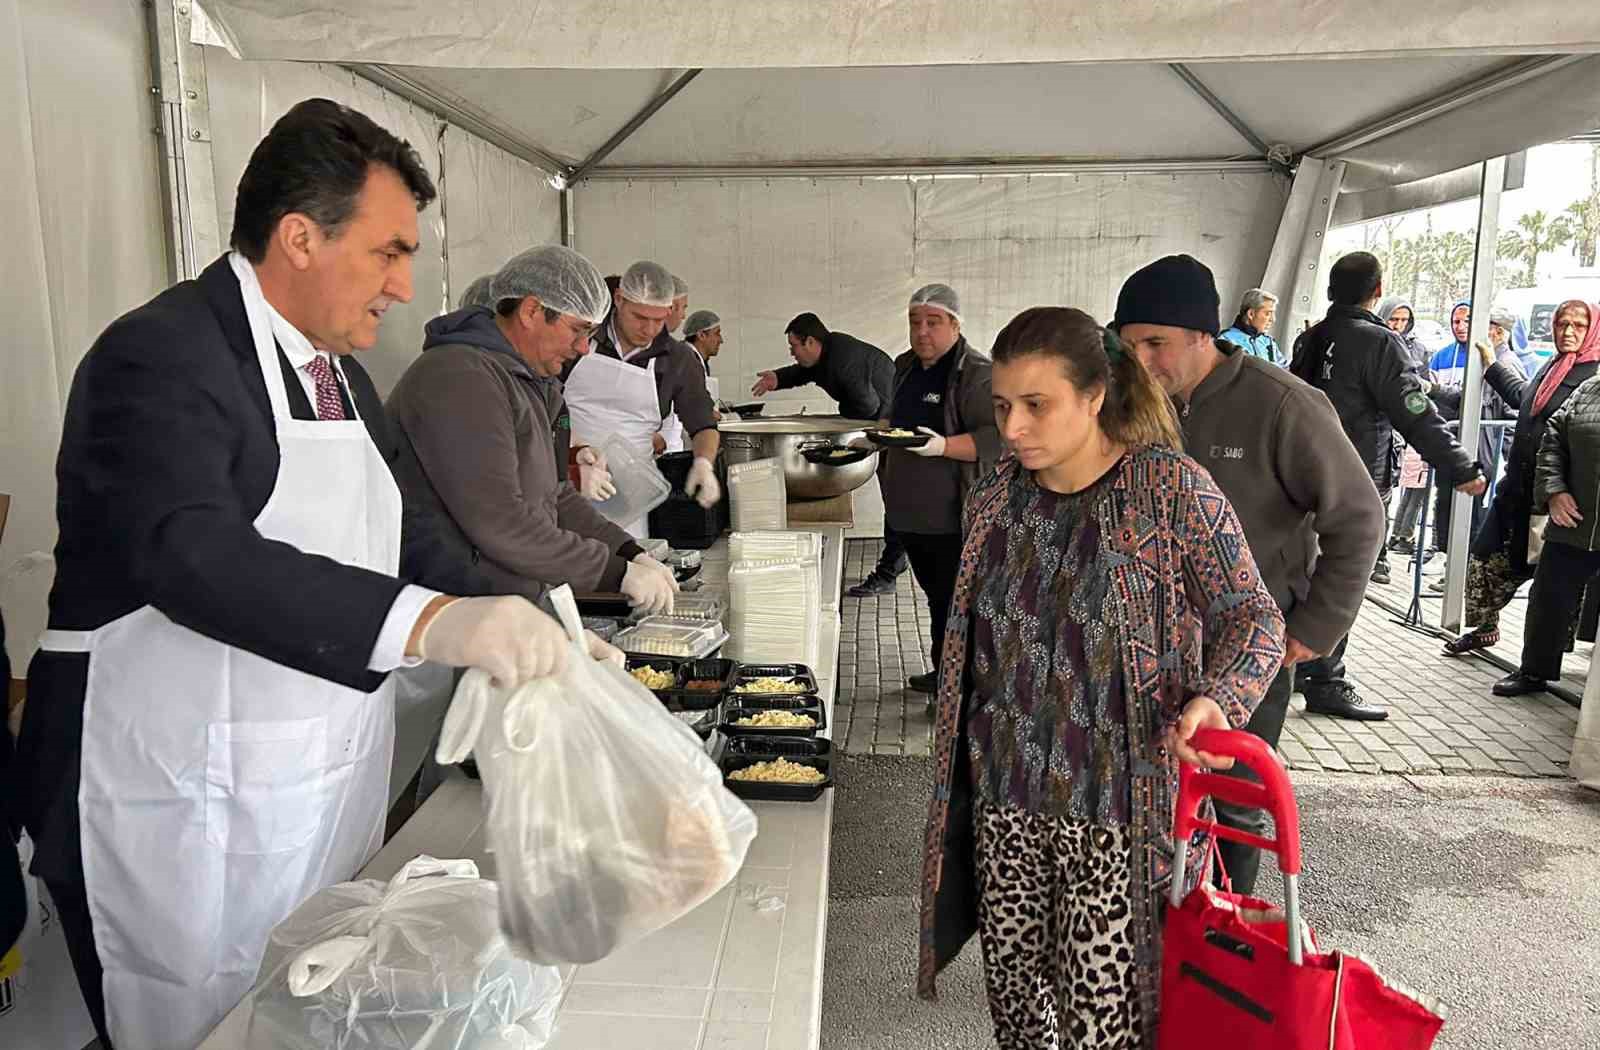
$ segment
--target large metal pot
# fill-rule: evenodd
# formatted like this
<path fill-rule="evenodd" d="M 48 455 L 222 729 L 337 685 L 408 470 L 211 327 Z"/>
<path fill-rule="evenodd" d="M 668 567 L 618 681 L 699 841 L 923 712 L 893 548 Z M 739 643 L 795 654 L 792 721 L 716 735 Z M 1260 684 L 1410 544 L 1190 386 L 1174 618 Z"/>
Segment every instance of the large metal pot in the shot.
<path fill-rule="evenodd" d="M 791 499 L 813 500 L 841 496 L 859 487 L 874 477 L 879 458 L 876 452 L 861 461 L 841 466 L 810 463 L 799 452 L 807 442 L 828 441 L 843 445 L 864 437 L 866 424 L 862 421 L 827 415 L 799 415 L 724 420 L 718 424 L 726 463 L 733 464 L 768 458 L 779 458 L 784 468 L 787 495 Z"/>

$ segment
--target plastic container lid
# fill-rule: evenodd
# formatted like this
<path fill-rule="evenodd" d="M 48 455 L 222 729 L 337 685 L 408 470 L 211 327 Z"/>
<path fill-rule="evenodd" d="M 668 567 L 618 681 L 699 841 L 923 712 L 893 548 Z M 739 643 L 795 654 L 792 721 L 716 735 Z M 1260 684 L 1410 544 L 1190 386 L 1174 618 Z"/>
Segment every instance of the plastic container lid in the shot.
<path fill-rule="evenodd" d="M 617 434 L 611 434 L 597 447 L 605 457 L 617 491 L 611 498 L 595 504 L 596 509 L 613 523 L 626 526 L 638 521 L 666 500 L 671 491 L 670 485 L 652 462 L 631 448 Z"/>
<path fill-rule="evenodd" d="M 680 593 L 675 596 L 673 611 L 669 616 L 653 617 L 658 620 L 668 619 L 695 622 L 713 621 L 720 624 L 725 618 L 728 604 L 717 594 L 712 592 L 696 593 Z M 636 612 L 632 618 L 637 622 L 650 617 Z"/>
<path fill-rule="evenodd" d="M 620 632 L 612 643 L 629 653 L 697 659 L 710 655 L 727 640 L 727 633 L 720 622 L 680 620 L 672 617 L 647 617 L 636 625 Z"/>

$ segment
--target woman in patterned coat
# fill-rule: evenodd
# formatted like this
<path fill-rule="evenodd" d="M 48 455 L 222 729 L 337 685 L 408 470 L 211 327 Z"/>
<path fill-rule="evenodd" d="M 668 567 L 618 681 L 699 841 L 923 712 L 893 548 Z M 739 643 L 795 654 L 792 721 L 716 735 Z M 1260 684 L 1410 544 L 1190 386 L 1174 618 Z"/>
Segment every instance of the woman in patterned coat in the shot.
<path fill-rule="evenodd" d="M 1011 321 L 994 346 L 993 392 L 998 423 L 1011 455 L 973 490 L 966 507 L 962 559 L 941 663 L 936 721 L 936 778 L 924 849 L 919 994 L 933 998 L 935 974 L 976 931 L 982 946 L 989 1003 L 1000 1048 L 1153 1048 L 1158 1003 L 1161 903 L 1171 866 L 1177 760 L 1224 766 L 1186 743 L 1198 728 L 1242 727 L 1280 667 L 1285 621 L 1258 574 L 1235 513 L 1204 469 L 1181 453 L 1178 427 L 1167 398 L 1117 338 L 1079 310 L 1035 307 Z M 1208 850 L 1196 847 L 1185 884 L 1199 882 Z"/>

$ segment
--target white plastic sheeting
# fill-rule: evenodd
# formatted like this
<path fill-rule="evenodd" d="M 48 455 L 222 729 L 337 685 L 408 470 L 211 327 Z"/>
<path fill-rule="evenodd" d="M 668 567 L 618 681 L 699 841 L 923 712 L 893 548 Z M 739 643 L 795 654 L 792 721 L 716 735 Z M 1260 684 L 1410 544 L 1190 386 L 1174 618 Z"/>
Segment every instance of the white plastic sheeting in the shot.
<path fill-rule="evenodd" d="M 559 242 L 559 196 L 540 169 L 452 126 L 446 128 L 444 139 L 444 209 L 451 308 L 474 278 L 498 270 L 509 258 L 532 246 Z"/>
<path fill-rule="evenodd" d="M 21 675 L 43 625 L 51 572 L 30 572 L 2 581 L 27 552 L 53 549 L 55 538 L 54 462 L 60 439 L 60 422 L 75 366 L 108 321 L 157 292 L 166 282 L 162 197 L 143 10 L 137 0 L 0 0 L 0 148 L 8 166 L 7 191 L 0 194 L 0 225 L 7 249 L 0 253 L 0 299 L 8 328 L 0 393 L 0 490 L 14 496 L 0 556 L 0 588 L 14 673 Z"/>
<path fill-rule="evenodd" d="M 828 179 L 595 181 L 577 189 L 577 245 L 606 272 L 616 272 L 638 257 L 656 259 L 689 281 L 692 306 L 720 313 L 726 342 L 713 367 L 729 397 L 748 389 L 757 372 L 789 363 L 782 329 L 795 314 L 812 310 L 826 323 L 897 354 L 906 347 L 906 305 L 912 291 L 931 280 L 951 283 L 961 295 L 968 339 L 985 348 L 1007 320 L 1029 305 L 1075 305 L 1107 321 L 1123 278 L 1143 263 L 1170 252 L 1191 252 L 1214 268 L 1223 297 L 1222 320 L 1230 320 L 1239 295 L 1260 279 L 1287 192 L 1287 182 L 1272 174 L 1156 176 L 1102 175 L 916 179 Z M 825 411 L 833 403 L 813 387 L 773 399 Z"/>
<path fill-rule="evenodd" d="M 874 0 L 665 0 L 643 5 L 635 0 L 584 0 L 574 3 L 485 0 L 458 4 L 411 0 L 205 0 L 204 5 L 228 41 L 246 57 L 466 67 L 592 68 L 907 65 L 989 62 L 1114 61 L 1202 61 L 1220 58 L 1325 57 L 1391 53 L 1580 51 L 1600 49 L 1600 8 L 1566 0 L 1519 0 L 1513 13 L 1480 0 L 1419 0 L 1405 5 L 1403 17 L 1385 0 L 1299 0 L 1243 6 L 1233 0 L 1128 0 L 1115 4 L 1063 4 L 1024 0 L 996 0 L 980 10 L 963 0 L 890 3 Z"/>

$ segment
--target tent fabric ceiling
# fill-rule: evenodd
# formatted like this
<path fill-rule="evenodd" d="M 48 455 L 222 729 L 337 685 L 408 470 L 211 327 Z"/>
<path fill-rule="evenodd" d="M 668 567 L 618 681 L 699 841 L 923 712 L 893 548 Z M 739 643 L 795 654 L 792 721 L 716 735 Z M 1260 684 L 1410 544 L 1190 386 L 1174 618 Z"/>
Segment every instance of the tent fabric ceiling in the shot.
<path fill-rule="evenodd" d="M 606 166 L 761 165 L 972 158 L 1208 159 L 1252 153 L 1244 139 L 1162 64 L 1012 64 L 1000 65 L 818 69 L 706 70 L 606 160 Z M 1479 56 L 1312 62 L 1211 63 L 1193 70 L 1266 141 L 1298 151 L 1499 66 L 1505 59 Z M 589 155 L 672 79 L 673 70 L 476 70 L 406 67 L 399 71 L 430 89 L 478 112 L 527 141 L 573 163 Z"/>
<path fill-rule="evenodd" d="M 1440 53 L 1481 54 L 1487 41 L 1500 53 L 1600 51 L 1600 6 L 1568 0 L 1518 0 L 1514 18 L 1502 6 L 1475 0 L 1417 0 L 1404 6 L 1405 33 L 1384 31 L 1400 22 L 1396 6 L 1383 0 L 1302 0 L 1244 5 L 1235 0 L 1124 0 L 1120 3 L 1067 5 L 1036 0 L 994 0 L 981 9 L 963 0 L 888 3 L 883 0 L 625 0 L 475 0 L 471 4 L 406 0 L 205 0 L 204 7 L 240 57 L 456 67 L 566 68 L 864 66 L 1021 62 L 1190 61 Z"/>

